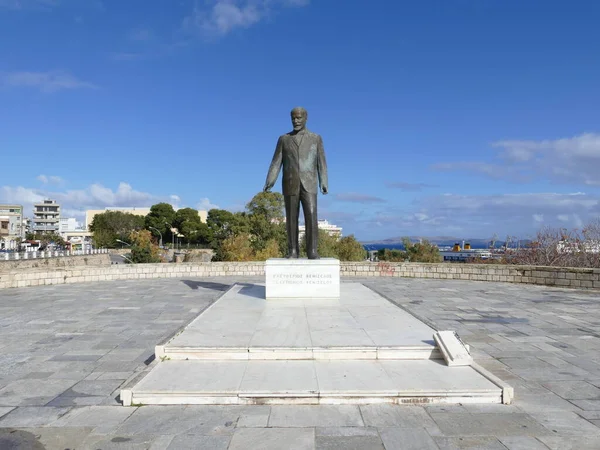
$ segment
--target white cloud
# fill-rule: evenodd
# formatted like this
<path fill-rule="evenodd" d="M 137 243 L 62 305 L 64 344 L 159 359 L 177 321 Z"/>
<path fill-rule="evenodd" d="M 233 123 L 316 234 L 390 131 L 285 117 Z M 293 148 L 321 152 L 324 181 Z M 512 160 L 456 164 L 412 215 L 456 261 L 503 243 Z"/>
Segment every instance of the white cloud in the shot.
<path fill-rule="evenodd" d="M 359 193 L 351 192 L 348 193 L 340 193 L 335 196 L 336 200 L 347 202 L 366 204 L 373 203 L 382 203 L 386 201 L 379 197 Z"/>
<path fill-rule="evenodd" d="M 42 201 L 45 197 L 42 191 L 41 191 L 20 186 L 17 187 L 3 186 L 0 189 L 0 200 L 2 203 L 6 203 L 28 205 L 33 205 L 34 203 Z"/>
<path fill-rule="evenodd" d="M 447 194 L 420 198 L 413 211 L 387 209 L 369 218 L 366 222 L 367 226 L 381 224 L 391 231 L 389 236 L 396 236 L 405 233 L 415 235 L 420 234 L 433 236 L 457 233 L 465 237 L 489 237 L 495 233 L 517 235 L 524 237 L 534 234 L 542 225 L 558 227 L 579 228 L 600 216 L 600 196 L 577 192 L 568 194 L 552 193 L 535 193 L 488 195 L 463 195 Z"/>
<path fill-rule="evenodd" d="M 59 185 L 63 184 L 64 180 L 59 176 L 49 176 L 42 174 L 35 178 L 42 183 L 45 184 Z"/>
<path fill-rule="evenodd" d="M 0 203 L 14 203 L 23 205 L 26 215 L 31 215 L 34 203 L 47 199 L 55 199 L 61 206 L 63 217 L 72 217 L 83 218 L 86 209 L 102 209 L 106 207 L 147 207 L 160 202 L 167 202 L 176 205 L 181 201 L 177 195 L 159 195 L 135 190 L 127 183 L 121 181 L 116 190 L 97 184 L 93 184 L 84 189 L 60 191 L 56 190 L 28 188 L 21 186 L 16 187 L 6 186 L 0 187 Z"/>
<path fill-rule="evenodd" d="M 466 172 L 476 172 L 497 179 L 506 179 L 514 181 L 522 181 L 533 180 L 537 178 L 546 179 L 554 182 L 590 186 L 600 186 L 600 133 L 585 133 L 580 135 L 564 139 L 535 141 L 529 140 L 506 140 L 492 143 L 492 147 L 497 149 L 497 163 L 476 162 L 442 163 L 431 166 L 436 170 L 462 170 Z"/>
<path fill-rule="evenodd" d="M 60 71 L 38 72 L 21 71 L 9 72 L 0 73 L 0 87 L 11 88 L 34 88 L 46 93 L 56 92 L 62 90 L 87 88 L 88 89 L 97 89 L 98 87 L 92 83 L 80 80 L 74 76 L 66 72 Z"/>
<path fill-rule="evenodd" d="M 208 198 L 201 198 L 199 202 L 197 203 L 196 208 L 197 210 L 204 211 L 208 211 L 212 209 L 217 209 L 221 208 L 216 204 L 212 204 Z"/>
<path fill-rule="evenodd" d="M 196 3 L 192 14 L 184 19 L 183 24 L 183 29 L 188 32 L 195 33 L 199 32 L 208 36 L 222 36 L 227 34 L 233 30 L 239 28 L 247 28 L 259 22 L 271 14 L 279 8 L 286 7 L 300 7 L 308 4 L 310 0 L 211 0 L 208 7 L 202 7 Z"/>
<path fill-rule="evenodd" d="M 386 187 L 394 189 L 398 189 L 405 192 L 415 192 L 420 191 L 426 188 L 432 188 L 437 186 L 429 184 L 423 183 L 413 183 L 402 181 L 398 181 L 396 182 L 385 182 Z"/>

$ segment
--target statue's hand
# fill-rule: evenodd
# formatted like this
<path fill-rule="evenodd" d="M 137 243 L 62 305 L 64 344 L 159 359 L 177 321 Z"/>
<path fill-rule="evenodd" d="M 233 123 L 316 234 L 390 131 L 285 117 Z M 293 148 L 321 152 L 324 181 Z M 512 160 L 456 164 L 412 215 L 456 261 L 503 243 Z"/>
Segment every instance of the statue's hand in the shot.
<path fill-rule="evenodd" d="M 328 192 L 328 187 L 326 186 L 321 186 L 321 190 L 323 195 L 326 195 Z"/>
<path fill-rule="evenodd" d="M 264 192 L 269 192 L 272 187 L 273 186 L 270 186 L 267 184 L 266 183 L 263 189 Z"/>

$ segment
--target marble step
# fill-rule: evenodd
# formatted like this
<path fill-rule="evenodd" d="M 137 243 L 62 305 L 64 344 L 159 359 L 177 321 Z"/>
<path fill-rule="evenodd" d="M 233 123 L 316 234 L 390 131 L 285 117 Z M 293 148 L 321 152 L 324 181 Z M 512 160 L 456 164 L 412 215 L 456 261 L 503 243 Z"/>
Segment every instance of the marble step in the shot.
<path fill-rule="evenodd" d="M 155 357 L 160 360 L 392 360 L 412 360 L 443 359 L 443 355 L 437 347 L 427 344 L 421 345 L 388 346 L 378 347 L 373 346 L 305 347 L 201 347 L 189 346 L 183 347 L 159 345 L 155 347 Z"/>
<path fill-rule="evenodd" d="M 230 360 L 271 359 L 435 359 L 443 357 L 435 345 L 433 334 L 437 331 L 360 283 L 342 283 L 340 300 L 302 300 L 268 301 L 264 299 L 264 286 L 259 284 L 245 285 L 236 285 L 174 336 L 155 348 L 156 359 L 226 359 Z"/>
<path fill-rule="evenodd" d="M 512 399 L 512 388 L 487 371 L 476 364 L 472 366 L 449 367 L 441 360 L 311 360 L 283 361 L 279 360 L 213 361 L 194 360 L 190 361 L 165 360 L 156 364 L 149 374 L 135 385 L 120 392 L 123 405 L 226 404 L 357 404 L 380 403 L 415 404 L 448 403 L 510 403 Z"/>

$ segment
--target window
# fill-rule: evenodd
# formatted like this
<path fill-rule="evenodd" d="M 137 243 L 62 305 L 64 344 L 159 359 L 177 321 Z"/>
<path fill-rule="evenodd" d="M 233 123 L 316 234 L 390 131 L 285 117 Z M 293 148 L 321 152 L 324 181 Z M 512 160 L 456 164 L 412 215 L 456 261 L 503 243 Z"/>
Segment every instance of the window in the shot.
<path fill-rule="evenodd" d="M 3 222 L 5 221 L 1 222 L 1 226 L 0 228 L 4 230 L 7 230 L 8 228 L 8 222 Z"/>

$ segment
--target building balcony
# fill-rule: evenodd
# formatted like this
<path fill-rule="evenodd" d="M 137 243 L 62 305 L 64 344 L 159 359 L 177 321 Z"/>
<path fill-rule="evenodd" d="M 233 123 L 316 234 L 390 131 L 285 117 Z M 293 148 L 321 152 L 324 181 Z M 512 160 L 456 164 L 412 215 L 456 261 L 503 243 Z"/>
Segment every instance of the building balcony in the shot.
<path fill-rule="evenodd" d="M 58 226 L 54 226 L 48 225 L 50 226 L 35 226 L 32 228 L 34 232 L 58 232 L 59 229 Z"/>
<path fill-rule="evenodd" d="M 43 217 L 34 217 L 34 221 L 36 222 L 53 223 L 57 223 L 61 220 L 60 219 L 59 217 L 50 217 L 47 216 Z"/>

